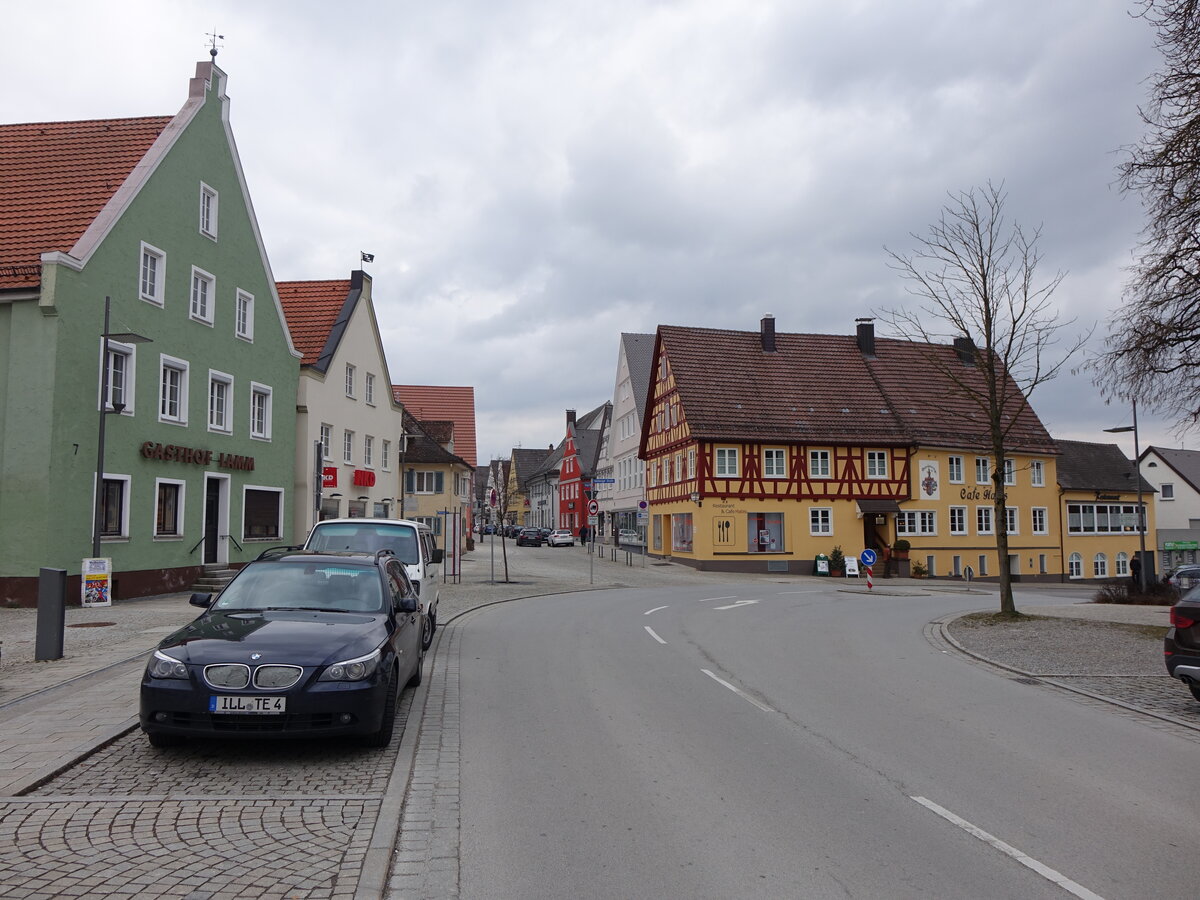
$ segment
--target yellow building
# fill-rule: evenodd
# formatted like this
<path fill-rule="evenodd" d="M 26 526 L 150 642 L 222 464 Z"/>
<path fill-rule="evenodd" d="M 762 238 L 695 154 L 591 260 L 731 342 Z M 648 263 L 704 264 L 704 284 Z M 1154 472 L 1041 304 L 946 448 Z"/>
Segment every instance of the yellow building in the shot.
<path fill-rule="evenodd" d="M 856 336 L 776 333 L 768 315 L 757 333 L 665 326 L 658 328 L 641 448 L 650 510 L 649 551 L 706 570 L 812 573 L 819 554 L 830 555 L 836 546 L 849 557 L 871 547 L 881 556 L 900 539 L 910 541 L 909 559 L 898 564 L 902 574 L 912 561 L 930 567 L 936 576 L 998 576 L 994 491 L 1004 488 L 1011 549 L 1006 564 L 1018 578 L 1058 579 L 1063 571 L 1056 480 L 1057 445 L 1010 379 L 1002 386 L 1009 401 L 1003 474 L 997 479 L 986 424 L 979 410 L 953 390 L 949 377 L 979 384 L 982 379 L 970 341 L 949 346 L 876 339 L 870 323 L 860 323 Z"/>

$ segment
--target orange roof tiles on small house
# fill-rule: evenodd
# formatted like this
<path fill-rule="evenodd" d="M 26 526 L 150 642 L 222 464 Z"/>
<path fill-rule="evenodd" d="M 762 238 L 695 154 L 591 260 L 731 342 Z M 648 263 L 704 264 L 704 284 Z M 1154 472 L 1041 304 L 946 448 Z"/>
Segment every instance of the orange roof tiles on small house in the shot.
<path fill-rule="evenodd" d="M 394 399 L 405 406 L 406 410 L 419 420 L 451 420 L 454 424 L 454 453 L 469 463 L 472 467 L 477 466 L 477 456 L 474 387 L 468 386 L 392 385 Z"/>

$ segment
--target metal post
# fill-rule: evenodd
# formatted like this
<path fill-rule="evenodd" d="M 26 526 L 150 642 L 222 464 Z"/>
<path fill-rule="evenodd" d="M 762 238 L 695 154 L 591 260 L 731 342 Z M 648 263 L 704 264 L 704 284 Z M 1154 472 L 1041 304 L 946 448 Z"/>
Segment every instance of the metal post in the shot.
<path fill-rule="evenodd" d="M 1132 399 L 1132 405 L 1134 446 L 1135 444 L 1134 471 L 1137 488 L 1137 516 L 1139 535 L 1139 587 L 1144 593 L 1147 585 L 1147 566 L 1145 541 L 1146 523 L 1143 501 L 1142 479 L 1140 473 L 1140 455 L 1136 397 Z"/>
<path fill-rule="evenodd" d="M 57 660 L 63 658 L 65 623 L 65 589 L 67 573 L 65 569 L 41 568 L 39 572 L 35 647 L 35 661 Z"/>

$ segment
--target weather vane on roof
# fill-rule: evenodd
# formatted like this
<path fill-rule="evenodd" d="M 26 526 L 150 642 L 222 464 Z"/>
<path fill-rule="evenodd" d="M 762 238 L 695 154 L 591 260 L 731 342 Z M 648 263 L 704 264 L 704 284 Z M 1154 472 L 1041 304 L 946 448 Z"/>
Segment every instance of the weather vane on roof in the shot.
<path fill-rule="evenodd" d="M 214 62 L 218 54 L 218 48 L 223 46 L 223 44 L 218 44 L 217 41 L 225 39 L 223 35 L 215 33 L 215 29 L 213 33 L 206 33 L 206 35 L 209 39 L 210 48 L 209 52 Z"/>

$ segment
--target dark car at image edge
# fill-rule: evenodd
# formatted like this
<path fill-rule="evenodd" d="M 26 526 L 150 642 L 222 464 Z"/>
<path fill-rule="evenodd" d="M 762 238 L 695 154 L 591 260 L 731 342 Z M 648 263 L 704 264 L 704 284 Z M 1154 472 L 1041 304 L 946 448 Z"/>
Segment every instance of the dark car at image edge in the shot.
<path fill-rule="evenodd" d="M 1200 586 L 1190 589 L 1170 610 L 1170 628 L 1164 640 L 1164 651 L 1166 667 L 1170 676 L 1184 681 L 1195 699 L 1200 700 Z"/>
<path fill-rule="evenodd" d="M 140 689 L 140 725 L 152 745 L 163 748 L 190 737 L 227 738 L 278 738 L 356 735 L 366 746 L 383 747 L 391 741 L 401 689 L 421 684 L 423 661 L 417 594 L 401 562 L 387 550 L 376 553 L 320 553 L 287 548 L 277 553 L 266 552 L 241 570 L 219 595 L 193 594 L 190 602 L 205 609 L 195 620 L 162 640 L 147 662 Z"/>
<path fill-rule="evenodd" d="M 535 546 L 540 547 L 545 543 L 540 530 L 536 528 L 524 528 L 517 534 L 516 541 L 516 546 Z"/>

